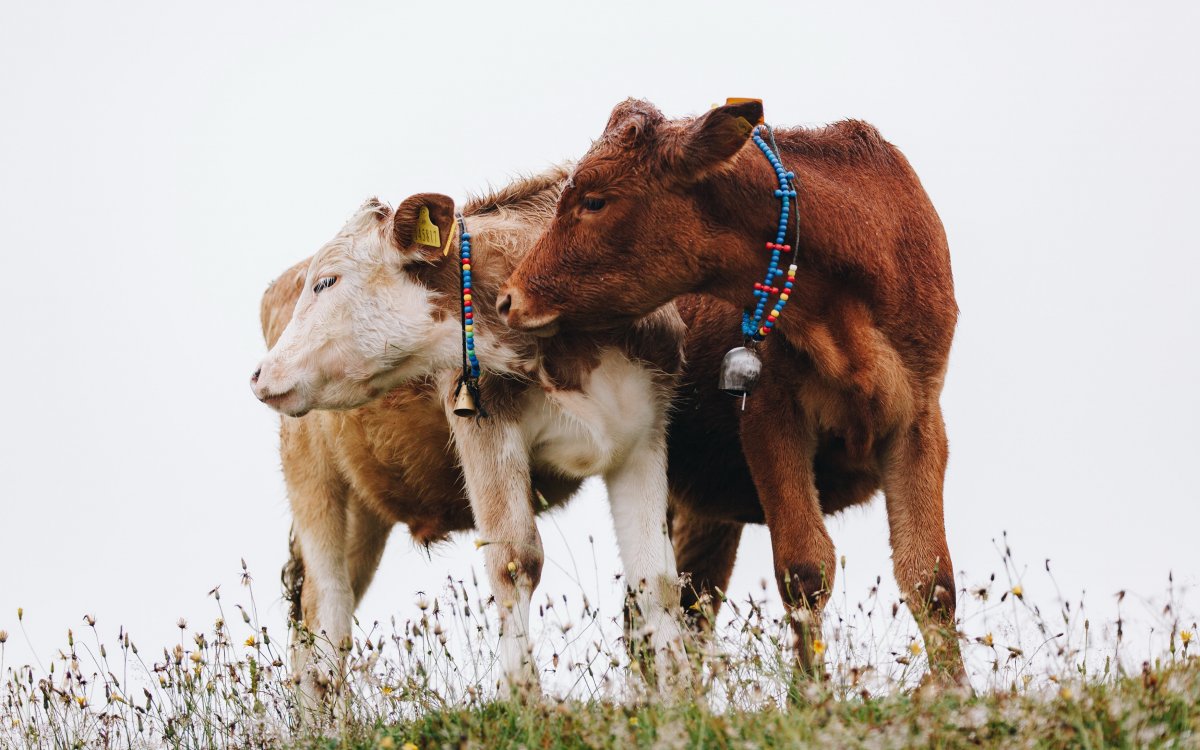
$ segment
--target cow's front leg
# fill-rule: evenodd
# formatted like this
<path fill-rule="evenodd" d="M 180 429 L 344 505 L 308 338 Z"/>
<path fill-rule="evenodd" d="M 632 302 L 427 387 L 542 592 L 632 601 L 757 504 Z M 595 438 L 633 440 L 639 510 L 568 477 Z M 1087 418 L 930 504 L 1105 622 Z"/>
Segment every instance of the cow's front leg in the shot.
<path fill-rule="evenodd" d="M 527 449 L 517 426 L 497 418 L 470 420 L 451 415 L 450 419 L 458 449 L 477 530 L 481 542 L 492 593 L 499 609 L 500 621 L 499 653 L 504 684 L 511 689 L 537 689 L 539 680 L 529 635 L 529 617 L 532 592 L 539 582 L 543 563 L 543 550 L 533 511 L 532 487 Z"/>
<path fill-rule="evenodd" d="M 667 529 L 667 489 L 665 440 L 658 435 L 630 453 L 625 461 L 605 475 L 614 526 L 627 585 L 632 593 L 634 608 L 630 637 L 644 635 L 653 649 L 656 672 L 663 676 L 682 667 L 682 641 L 678 615 L 679 597 L 678 578 L 672 545 Z"/>

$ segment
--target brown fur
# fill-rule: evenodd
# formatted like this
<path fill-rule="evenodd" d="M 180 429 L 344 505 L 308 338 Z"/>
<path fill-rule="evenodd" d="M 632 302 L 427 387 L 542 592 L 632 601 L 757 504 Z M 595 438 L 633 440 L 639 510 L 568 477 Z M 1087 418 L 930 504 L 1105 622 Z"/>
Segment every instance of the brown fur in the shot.
<path fill-rule="evenodd" d="M 787 239 L 793 242 L 799 218 L 796 286 L 774 333 L 758 347 L 764 362 L 763 378 L 739 420 L 744 453 L 771 535 L 779 586 L 786 600 L 821 608 L 833 577 L 835 554 L 821 514 L 885 490 L 896 577 L 922 627 L 935 669 L 962 676 L 961 658 L 953 635 L 955 592 L 942 512 L 946 443 L 939 400 L 957 315 L 946 237 L 937 214 L 907 160 L 871 126 L 853 119 L 816 130 L 792 129 L 775 132 L 785 168 L 796 173 L 799 196 Z M 741 343 L 736 311 L 754 306 L 751 291 L 765 271 L 778 214 L 775 176 L 737 118 L 757 122 L 762 108 L 754 103 L 722 107 L 694 120 L 669 121 L 649 103 L 629 101 L 616 107 L 604 135 L 580 162 L 550 229 L 514 271 L 501 298 L 511 326 L 555 324 L 567 330 L 635 318 L 683 294 L 704 293 L 733 306 L 734 316 L 700 303 L 690 318 L 692 332 L 727 325 L 723 350 Z M 730 455 L 731 437 L 714 433 L 708 460 Z M 712 380 L 699 383 L 701 402 L 717 398 Z M 698 433 L 683 438 L 702 451 L 706 440 Z M 605 198 L 602 209 L 588 210 L 584 198 Z M 720 354 L 707 349 L 697 353 L 709 366 Z M 738 465 L 725 484 L 742 482 Z"/>

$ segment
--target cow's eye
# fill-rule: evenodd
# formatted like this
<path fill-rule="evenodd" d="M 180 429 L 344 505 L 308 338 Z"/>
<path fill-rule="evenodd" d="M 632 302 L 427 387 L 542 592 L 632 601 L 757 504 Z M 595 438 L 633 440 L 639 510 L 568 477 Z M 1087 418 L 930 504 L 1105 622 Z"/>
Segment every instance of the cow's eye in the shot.
<path fill-rule="evenodd" d="M 584 198 L 582 205 L 585 211 L 592 212 L 600 211 L 606 204 L 606 199 L 594 196 L 589 196 Z"/>
<path fill-rule="evenodd" d="M 337 276 L 329 276 L 320 278 L 314 286 L 313 289 L 314 294 L 318 294 L 324 290 L 332 286 L 337 282 L 338 278 Z"/>

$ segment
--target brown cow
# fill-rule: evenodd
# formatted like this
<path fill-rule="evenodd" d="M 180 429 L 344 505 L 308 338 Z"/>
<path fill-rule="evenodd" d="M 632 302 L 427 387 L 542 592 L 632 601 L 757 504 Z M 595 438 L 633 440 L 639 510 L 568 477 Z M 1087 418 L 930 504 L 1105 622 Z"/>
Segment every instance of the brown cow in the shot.
<path fill-rule="evenodd" d="M 778 583 L 785 599 L 815 614 L 823 606 L 835 571 L 835 550 L 823 523 L 820 469 L 834 467 L 845 501 L 866 500 L 881 486 L 886 497 L 895 575 L 921 628 L 935 674 L 964 676 L 954 625 L 955 589 L 943 518 L 943 482 L 948 450 L 939 402 L 957 315 L 944 227 L 904 155 L 864 122 L 846 121 L 825 128 L 776 131 L 782 164 L 797 176 L 799 235 L 795 289 L 774 333 L 756 347 L 763 360 L 763 379 L 741 415 L 741 437 L 770 531 Z M 510 326 L 529 331 L 587 329 L 633 319 L 685 293 L 709 294 L 743 309 L 754 308 L 753 286 L 763 278 L 779 212 L 774 170 L 747 138 L 763 113 L 760 102 L 727 105 L 694 119 L 669 121 L 650 103 L 631 100 L 616 106 L 602 137 L 578 164 L 571 185 L 562 193 L 553 225 L 516 268 L 497 303 Z M 801 662 L 812 664 L 810 617 L 797 616 Z M 729 326 L 726 349 L 743 342 L 735 326 Z M 793 212 L 788 237 L 795 236 L 797 214 Z"/>

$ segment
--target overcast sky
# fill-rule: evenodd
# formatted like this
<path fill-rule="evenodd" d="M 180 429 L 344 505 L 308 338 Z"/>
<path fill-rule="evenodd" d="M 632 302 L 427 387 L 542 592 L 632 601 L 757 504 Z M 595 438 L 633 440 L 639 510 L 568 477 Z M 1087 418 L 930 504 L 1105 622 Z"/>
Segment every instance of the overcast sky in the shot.
<path fill-rule="evenodd" d="M 279 272 L 317 249 L 370 194 L 395 203 L 414 192 L 437 191 L 458 197 L 586 151 L 614 104 L 629 96 L 648 97 L 672 117 L 698 113 L 729 96 L 761 96 L 772 125 L 821 124 L 848 116 L 869 120 L 908 155 L 947 225 L 962 315 L 943 401 L 952 445 L 945 514 L 960 586 L 983 580 L 1000 566 L 992 541 L 1007 529 L 1019 560 L 1036 572 L 1051 557 L 1064 593 L 1087 592 L 1102 608 L 1120 588 L 1160 603 L 1170 570 L 1196 612 L 1198 503 L 1200 256 L 1195 224 L 1200 166 L 1196 3 L 883 3 L 865 6 L 795 3 L 748 13 L 729 3 L 552 3 L 526 9 L 512 3 L 328 4 L 288 2 L 179 4 L 6 2 L 0 15 L 0 326 L 4 333 L 0 391 L 7 399 L 0 425 L 0 628 L 13 629 L 21 605 L 37 652 L 47 656 L 88 611 L 110 632 L 123 622 L 147 645 L 173 641 L 176 617 L 211 620 L 210 587 L 234 589 L 243 556 L 280 621 L 276 582 L 289 521 L 277 450 L 277 416 L 252 397 L 246 379 L 264 350 L 258 320 L 259 295 Z M 542 588 L 553 593 L 603 589 L 619 566 L 601 487 L 542 524 L 548 561 Z M 425 558 L 398 529 L 360 614 L 367 620 L 412 612 L 413 595 L 483 562 L 467 536 Z M 892 585 L 882 501 L 831 521 L 851 598 L 864 593 L 877 573 Z M 746 534 L 731 593 L 742 597 L 772 572 L 765 528 Z M 1032 598 L 1053 597 L 1047 580 L 1032 572 L 1025 588 Z M 594 533 L 599 584 L 585 543 Z"/>

